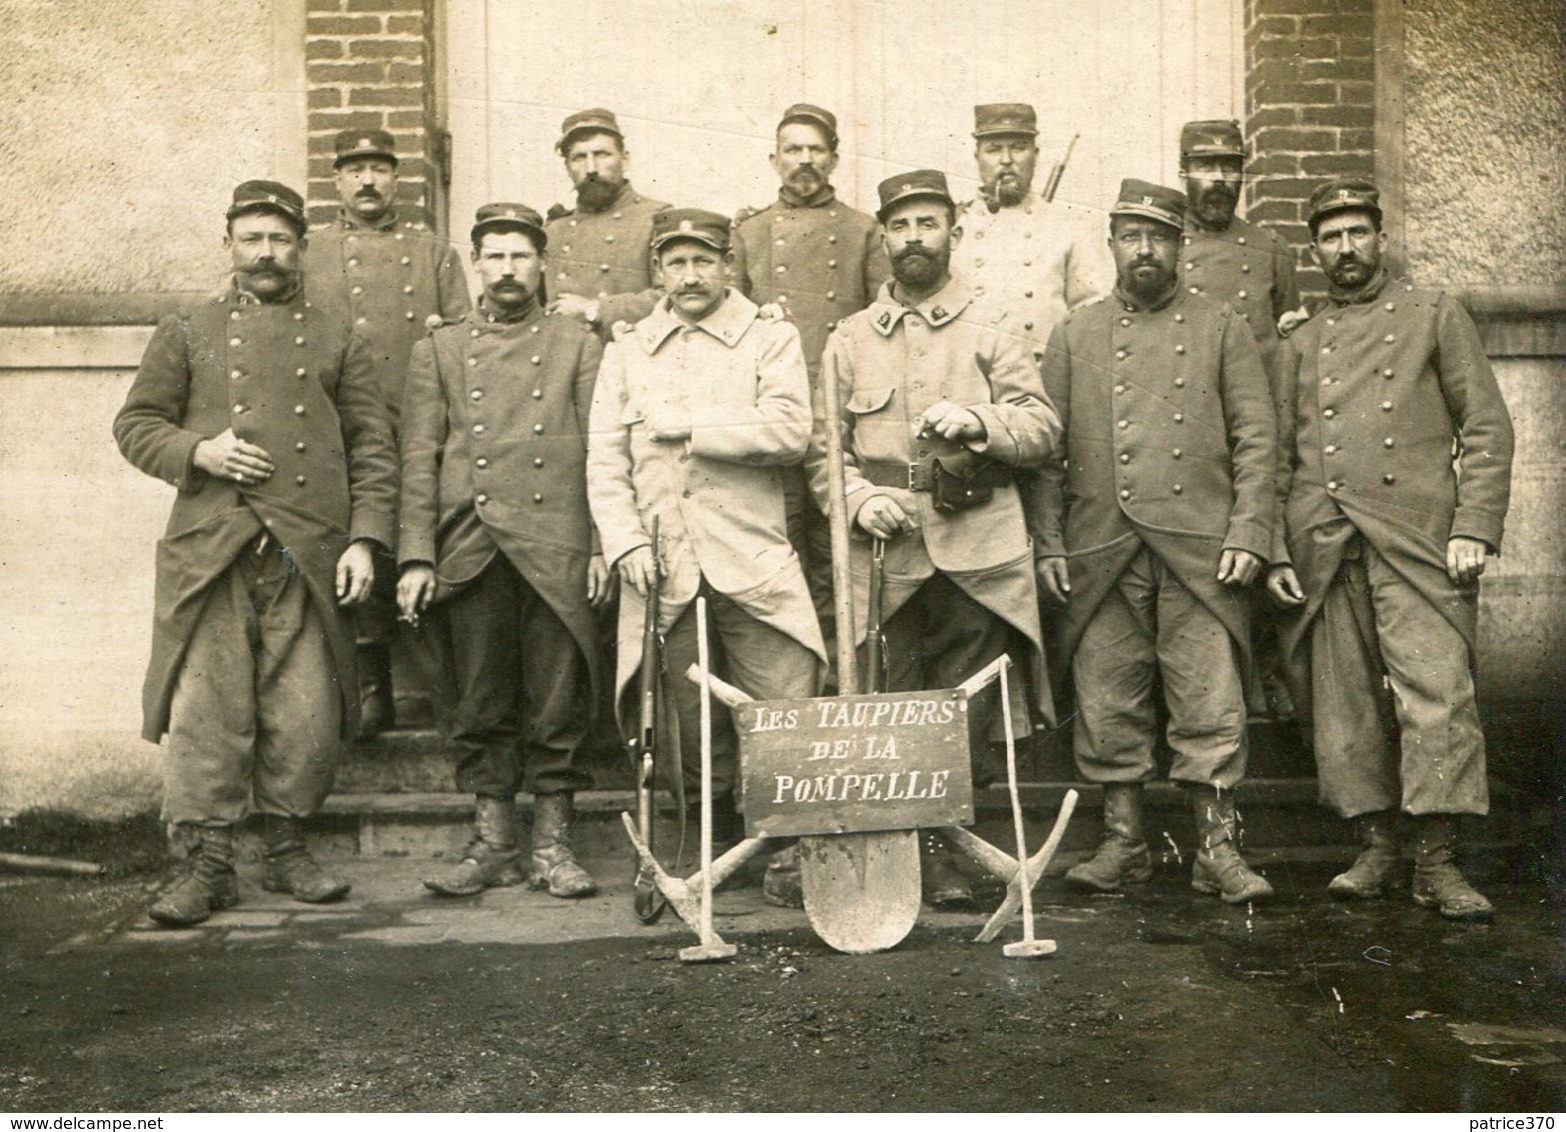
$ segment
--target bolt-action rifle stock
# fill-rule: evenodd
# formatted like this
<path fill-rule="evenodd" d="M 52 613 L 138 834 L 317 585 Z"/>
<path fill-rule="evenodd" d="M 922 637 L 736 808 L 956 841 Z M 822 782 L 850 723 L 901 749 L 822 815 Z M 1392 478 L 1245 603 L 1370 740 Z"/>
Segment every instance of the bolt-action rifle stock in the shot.
<path fill-rule="evenodd" d="M 663 578 L 658 519 L 655 515 L 652 520 L 650 534 L 652 545 L 653 569 L 646 597 L 641 663 L 638 690 L 639 710 L 637 728 L 628 745 L 637 785 L 638 834 L 651 853 L 654 846 L 654 797 L 658 720 L 657 715 L 658 683 L 662 666 L 661 643 L 658 631 L 660 612 L 660 592 Z M 656 886 L 651 870 L 638 863 L 633 890 L 635 910 L 638 919 L 647 924 L 656 923 L 666 907 L 666 899 Z"/>

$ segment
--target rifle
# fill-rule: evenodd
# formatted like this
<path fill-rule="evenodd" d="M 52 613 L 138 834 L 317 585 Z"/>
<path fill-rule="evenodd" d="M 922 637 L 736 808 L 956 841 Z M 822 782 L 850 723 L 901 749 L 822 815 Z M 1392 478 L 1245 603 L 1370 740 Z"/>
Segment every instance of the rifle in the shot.
<path fill-rule="evenodd" d="M 878 538 L 873 540 L 869 591 L 867 609 L 865 693 L 876 693 L 881 690 L 884 646 L 882 634 L 882 603 L 884 583 L 884 559 L 886 542 Z"/>
<path fill-rule="evenodd" d="M 1081 134 L 1073 134 L 1062 157 L 1052 167 L 1041 195 L 1045 201 L 1053 201 L 1077 140 Z"/>
<path fill-rule="evenodd" d="M 662 574 L 658 516 L 651 519 L 651 535 L 654 569 L 646 600 L 639 686 L 639 712 L 637 729 L 628 744 L 637 786 L 638 833 L 651 854 L 654 843 L 654 792 L 657 737 L 657 706 L 661 653 L 658 630 Z M 657 922 L 667 905 L 666 899 L 656 885 L 651 870 L 639 862 L 633 886 L 635 914 L 642 923 L 650 925 Z"/>

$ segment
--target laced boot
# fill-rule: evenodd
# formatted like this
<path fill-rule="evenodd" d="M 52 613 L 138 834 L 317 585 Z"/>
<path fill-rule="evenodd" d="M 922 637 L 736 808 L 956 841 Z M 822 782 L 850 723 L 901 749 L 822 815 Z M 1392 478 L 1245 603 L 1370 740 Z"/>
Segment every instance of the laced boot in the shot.
<path fill-rule="evenodd" d="M 597 891 L 596 881 L 576 860 L 570 845 L 570 827 L 573 816 L 573 795 L 569 792 L 536 795 L 532 836 L 532 872 L 528 887 L 534 889 L 547 889 L 550 895 L 562 898 L 577 898 L 591 895 Z"/>
<path fill-rule="evenodd" d="M 1094 856 L 1068 870 L 1065 878 L 1069 885 L 1081 890 L 1101 892 L 1117 892 L 1125 884 L 1149 882 L 1152 875 L 1151 858 L 1143 830 L 1142 809 L 1143 787 L 1141 783 L 1109 783 L 1104 785 L 1104 837 Z"/>
<path fill-rule="evenodd" d="M 763 900 L 772 906 L 800 909 L 804 907 L 799 845 L 796 839 L 772 855 L 763 877 Z"/>
<path fill-rule="evenodd" d="M 392 685 L 390 655 L 388 647 L 384 644 L 371 642 L 360 642 L 357 647 L 358 688 L 361 718 L 359 733 L 361 739 L 371 738 L 393 725 L 395 713 Z"/>
<path fill-rule="evenodd" d="M 1415 863 L 1412 894 L 1414 902 L 1421 907 L 1437 909 L 1444 918 L 1459 921 L 1492 919 L 1494 914 L 1493 904 L 1469 885 L 1453 862 L 1455 835 L 1452 816 L 1444 814 L 1430 814 L 1415 817 Z"/>
<path fill-rule="evenodd" d="M 515 825 L 515 808 L 513 799 L 478 795 L 475 804 L 475 832 L 458 863 L 440 875 L 423 879 L 424 886 L 438 895 L 459 897 L 476 895 L 488 888 L 512 886 L 523 883 L 526 878 L 522 872 Z"/>
<path fill-rule="evenodd" d="M 924 902 L 935 908 L 944 909 L 964 907 L 973 901 L 973 892 L 967 876 L 958 869 L 953 850 L 939 834 L 924 829 L 920 834 L 921 877 Z"/>
<path fill-rule="evenodd" d="M 1401 854 L 1394 810 L 1363 814 L 1359 819 L 1363 849 L 1354 864 L 1329 882 L 1328 891 L 1332 896 L 1342 899 L 1375 899 L 1380 898 L 1401 867 Z"/>
<path fill-rule="evenodd" d="M 1240 855 L 1235 842 L 1238 823 L 1232 792 L 1204 785 L 1189 787 L 1198 838 L 1198 848 L 1193 866 L 1192 886 L 1196 891 L 1219 896 L 1225 903 L 1240 904 L 1272 898 L 1274 890 L 1268 881 L 1253 871 Z"/>
<path fill-rule="evenodd" d="M 213 912 L 233 907 L 238 903 L 237 879 L 235 874 L 232 827 L 223 826 L 195 827 L 195 843 L 176 876 L 149 902 L 148 915 L 155 922 L 176 927 L 192 926 L 207 920 Z"/>
<path fill-rule="evenodd" d="M 264 817 L 264 836 L 265 844 L 262 886 L 265 891 L 289 894 L 298 901 L 315 904 L 333 902 L 346 896 L 351 889 L 351 883 L 345 879 L 328 873 L 320 867 L 306 848 L 299 819 L 271 814 Z"/>

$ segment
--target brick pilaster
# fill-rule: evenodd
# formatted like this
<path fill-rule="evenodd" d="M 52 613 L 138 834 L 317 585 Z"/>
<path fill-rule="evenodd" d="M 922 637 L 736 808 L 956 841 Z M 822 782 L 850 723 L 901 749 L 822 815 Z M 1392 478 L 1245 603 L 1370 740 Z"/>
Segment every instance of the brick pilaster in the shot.
<path fill-rule="evenodd" d="M 396 137 L 400 157 L 398 201 L 404 212 L 421 210 L 433 220 L 436 211 L 439 143 L 435 106 L 434 6 L 437 0 L 308 0 L 305 43 L 308 92 L 309 174 L 307 195 L 312 222 L 333 216 L 338 204 L 332 175 L 334 135 L 343 128 L 385 128 Z"/>
<path fill-rule="evenodd" d="M 1319 181 L 1339 175 L 1373 175 L 1375 110 L 1373 0 L 1246 0 L 1246 132 L 1253 151 L 1247 194 L 1247 218 L 1276 229 L 1292 246 L 1303 248 L 1309 243 L 1305 204 Z M 1312 295 L 1325 293 L 1325 279 L 1302 257 L 1301 287 Z"/>

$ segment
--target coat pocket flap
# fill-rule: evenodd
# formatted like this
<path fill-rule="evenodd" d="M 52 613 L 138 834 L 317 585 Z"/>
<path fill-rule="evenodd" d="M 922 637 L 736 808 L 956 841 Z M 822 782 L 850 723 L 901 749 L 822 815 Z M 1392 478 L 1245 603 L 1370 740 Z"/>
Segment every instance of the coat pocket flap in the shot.
<path fill-rule="evenodd" d="M 885 409 L 895 391 L 896 386 L 870 389 L 856 389 L 845 403 L 846 410 L 857 415 L 871 413 Z"/>

